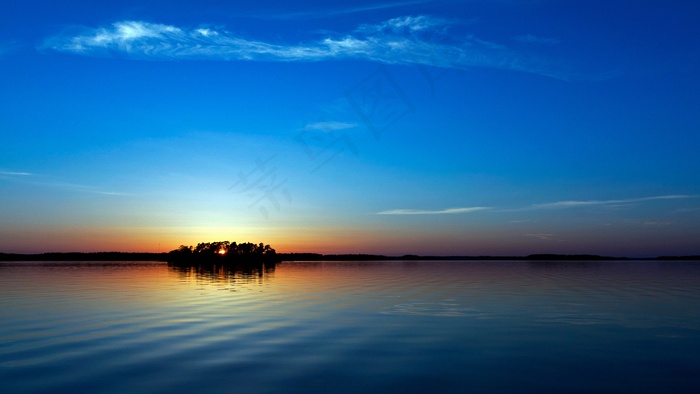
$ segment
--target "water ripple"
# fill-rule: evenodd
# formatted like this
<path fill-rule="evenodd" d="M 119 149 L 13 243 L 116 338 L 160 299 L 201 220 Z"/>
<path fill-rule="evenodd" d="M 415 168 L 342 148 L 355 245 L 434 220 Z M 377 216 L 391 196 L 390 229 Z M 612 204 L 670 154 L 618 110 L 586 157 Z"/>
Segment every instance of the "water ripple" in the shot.
<path fill-rule="evenodd" d="M 459 304 L 442 302 L 414 302 L 408 303 L 397 304 L 383 309 L 380 313 L 392 315 L 413 315 L 428 316 L 451 317 L 482 317 L 486 314 L 478 310 L 459 306 Z"/>
<path fill-rule="evenodd" d="M 234 390 L 249 393 L 290 392 L 427 392 L 439 387 L 448 390 L 554 392 L 573 387 L 582 391 L 601 391 L 596 382 L 607 382 L 611 391 L 700 392 L 700 361 L 692 350 L 700 348 L 700 264 L 694 263 L 632 262 L 341 262 L 281 263 L 273 270 L 190 269 L 169 267 L 162 263 L 118 264 L 0 264 L 0 392 L 226 392 Z"/>

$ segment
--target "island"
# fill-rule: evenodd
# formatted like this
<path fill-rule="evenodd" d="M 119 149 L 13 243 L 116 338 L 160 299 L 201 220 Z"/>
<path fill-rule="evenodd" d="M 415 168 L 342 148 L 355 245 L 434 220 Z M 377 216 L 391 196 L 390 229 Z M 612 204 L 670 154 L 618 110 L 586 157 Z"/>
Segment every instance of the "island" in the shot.
<path fill-rule="evenodd" d="M 324 254 L 309 252 L 278 253 L 269 245 L 261 243 L 218 241 L 200 243 L 195 246 L 181 246 L 169 252 L 162 253 L 142 252 L 53 252 L 29 254 L 0 252 L 0 261 L 160 261 L 181 264 L 203 263 L 226 264 L 255 263 L 265 263 L 269 265 L 285 261 L 393 261 L 420 260 L 485 261 L 599 261 L 622 260 L 645 260 L 670 261 L 679 260 L 700 261 L 700 255 L 682 256 L 634 257 L 616 257 L 587 254 L 533 254 L 525 256 L 489 256 L 479 255 L 443 256 L 422 256 L 409 254 L 397 256 L 392 256 L 373 254 Z"/>
<path fill-rule="evenodd" d="M 274 249 L 269 245 L 261 243 L 257 244 L 248 242 L 241 243 L 225 241 L 198 243 L 196 247 L 183 245 L 167 254 L 167 261 L 173 263 L 219 263 L 223 264 L 260 263 L 274 264 L 280 261 L 279 257 Z"/>

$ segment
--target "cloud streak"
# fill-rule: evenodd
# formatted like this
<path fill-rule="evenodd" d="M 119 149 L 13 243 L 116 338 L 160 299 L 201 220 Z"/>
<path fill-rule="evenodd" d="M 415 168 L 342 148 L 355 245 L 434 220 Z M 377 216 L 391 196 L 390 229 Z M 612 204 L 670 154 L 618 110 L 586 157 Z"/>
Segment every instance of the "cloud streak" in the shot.
<path fill-rule="evenodd" d="M 409 1 L 386 3 L 380 3 L 364 6 L 345 8 L 340 9 L 291 13 L 276 15 L 272 15 L 258 16 L 263 19 L 281 19 L 285 20 L 294 19 L 319 19 L 342 15 L 352 14 L 375 11 L 379 10 L 404 7 L 414 5 L 430 3 L 432 0 L 417 0 L 413 1 Z"/>
<path fill-rule="evenodd" d="M 673 200 L 690 199 L 700 197 L 697 195 L 663 195 L 656 196 L 611 200 L 570 200 L 539 204 L 535 204 L 524 208 L 514 209 L 495 209 L 491 207 L 474 207 L 452 208 L 441 210 L 396 209 L 377 212 L 378 215 L 429 215 L 452 214 L 468 213 L 480 211 L 491 210 L 495 212 L 513 212 L 542 209 L 563 209 L 587 207 L 598 206 L 615 206 L 663 200 Z M 542 239 L 552 234 L 526 234 L 526 235 Z"/>
<path fill-rule="evenodd" d="M 525 234 L 525 236 L 530 237 L 536 238 L 542 240 L 551 240 L 554 235 L 549 233 L 527 233 L 529 234 Z"/>
<path fill-rule="evenodd" d="M 534 36 L 536 35 L 527 34 L 525 35 L 520 35 L 512 38 L 515 40 L 523 43 L 540 44 L 550 44 L 548 45 L 559 44 L 560 40 L 553 38 Z"/>
<path fill-rule="evenodd" d="M 376 214 L 380 215 L 432 215 L 453 214 L 457 214 L 468 213 L 486 210 L 491 209 L 488 207 L 465 207 L 461 208 L 452 208 L 441 210 L 426 210 L 404 209 L 399 209 L 383 211 Z"/>
<path fill-rule="evenodd" d="M 25 172 L 5 171 L 0 171 L 0 176 L 31 176 L 34 174 L 26 172 Z"/>
<path fill-rule="evenodd" d="M 15 41 L 9 41 L 7 42 L 0 42 L 0 56 L 8 55 L 9 53 L 15 51 L 22 45 Z"/>
<path fill-rule="evenodd" d="M 613 200 L 571 200 L 532 205 L 530 208 L 539 209 L 562 208 L 572 208 L 592 206 L 626 205 L 635 203 L 662 200 L 688 199 L 698 197 L 695 195 L 663 195 L 661 196 L 657 196 L 636 198 Z"/>
<path fill-rule="evenodd" d="M 38 186 L 86 193 L 116 196 L 131 196 L 132 194 L 126 193 L 100 190 L 92 186 L 67 182 L 59 181 L 37 174 L 27 172 L 11 171 L 0 170 L 0 179 L 8 179 L 9 181 Z"/>
<path fill-rule="evenodd" d="M 357 124 L 351 123 L 332 121 L 322 121 L 308 124 L 304 126 L 301 130 L 306 131 L 314 130 L 330 132 L 335 131 L 348 129 L 352 128 L 357 127 Z"/>
<path fill-rule="evenodd" d="M 207 27 L 187 28 L 141 21 L 120 21 L 106 27 L 88 28 L 77 34 L 62 34 L 46 39 L 44 47 L 59 51 L 88 56 L 121 56 L 137 59 L 156 59 L 165 60 L 188 59 L 202 59 L 232 61 L 311 62 L 350 59 L 358 59 L 387 64 L 422 65 L 456 69 L 475 67 L 495 68 L 522 71 L 566 79 L 561 72 L 552 70 L 541 59 L 516 53 L 504 46 L 469 36 L 458 37 L 447 32 L 453 22 L 444 19 L 423 15 L 398 17 L 376 24 L 363 24 L 350 33 L 329 34 L 312 41 L 287 45 L 246 38 L 224 29 Z"/>

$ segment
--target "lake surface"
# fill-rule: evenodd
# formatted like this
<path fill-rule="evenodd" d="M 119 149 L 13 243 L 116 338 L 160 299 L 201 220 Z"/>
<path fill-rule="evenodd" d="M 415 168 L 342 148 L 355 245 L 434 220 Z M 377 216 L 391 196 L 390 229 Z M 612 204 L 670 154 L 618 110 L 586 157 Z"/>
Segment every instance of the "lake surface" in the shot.
<path fill-rule="evenodd" d="M 390 262 L 284 262 L 273 268 L 240 270 L 172 267 L 160 262 L 0 262 L 0 393 L 115 392 L 360 393 L 573 392 L 700 392 L 700 262 L 615 261 L 601 262 L 394 261 Z"/>

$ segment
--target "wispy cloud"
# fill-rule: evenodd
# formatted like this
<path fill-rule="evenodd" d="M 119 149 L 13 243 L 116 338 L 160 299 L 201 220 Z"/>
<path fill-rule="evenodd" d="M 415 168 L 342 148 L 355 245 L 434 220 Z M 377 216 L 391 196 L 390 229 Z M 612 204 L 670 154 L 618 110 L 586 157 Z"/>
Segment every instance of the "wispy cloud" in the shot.
<path fill-rule="evenodd" d="M 434 0 L 412 0 L 414 1 L 409 1 L 382 3 L 377 3 L 365 6 L 341 8 L 337 9 L 326 9 L 318 11 L 299 12 L 276 14 L 258 15 L 259 18 L 264 19 L 276 19 L 280 20 L 299 19 L 317 19 L 367 12 L 395 8 L 407 7 L 413 5 L 429 3 Z"/>
<path fill-rule="evenodd" d="M 307 131 L 314 130 L 331 132 L 332 131 L 342 130 L 357 127 L 358 124 L 333 121 L 322 121 L 308 124 L 304 126 L 301 130 Z"/>
<path fill-rule="evenodd" d="M 0 170 L 0 177 L 12 182 L 56 189 L 95 194 L 119 196 L 128 196 L 132 194 L 105 190 L 102 190 L 96 187 L 87 185 L 67 182 L 56 180 L 55 178 L 27 172 L 10 171 Z"/>
<path fill-rule="evenodd" d="M 21 46 L 20 42 L 14 41 L 7 41 L 3 42 L 0 42 L 0 56 L 6 55 L 20 48 Z"/>
<path fill-rule="evenodd" d="M 561 41 L 555 38 L 541 37 L 530 34 L 525 35 L 521 35 L 513 37 L 514 40 L 525 43 L 544 44 L 557 44 Z"/>
<path fill-rule="evenodd" d="M 399 209 L 383 211 L 376 214 L 380 215 L 428 215 L 451 214 L 457 214 L 474 212 L 486 210 L 491 209 L 488 207 L 465 207 L 461 208 L 452 208 L 441 210 L 426 210 L 404 209 Z"/>
<path fill-rule="evenodd" d="M 671 221 L 646 221 L 642 223 L 645 226 L 669 226 L 675 223 Z"/>
<path fill-rule="evenodd" d="M 570 200 L 531 205 L 523 208 L 507 209 L 509 208 L 477 207 L 472 207 L 452 208 L 441 210 L 396 209 L 377 212 L 378 215 L 426 215 L 455 214 L 466 213 L 489 210 L 496 212 L 512 212 L 527 211 L 537 209 L 560 209 L 575 208 L 597 206 L 605 206 L 609 207 L 639 203 L 664 200 L 676 200 L 698 198 L 698 195 L 682 195 L 666 195 L 623 199 L 611 200 Z M 533 233 L 525 235 L 543 239 L 549 236 L 553 234 L 536 234 Z M 511 223 L 525 222 L 527 221 L 511 221 Z"/>
<path fill-rule="evenodd" d="M 0 171 L 0 175 L 9 176 L 30 176 L 34 174 L 26 172 L 6 171 Z"/>
<path fill-rule="evenodd" d="M 74 183 L 50 180 L 42 182 L 34 182 L 34 184 L 41 186 L 68 191 L 75 192 L 93 194 L 113 196 L 129 196 L 133 194 L 128 193 L 118 192 L 106 190 L 101 189 L 94 186 Z"/>
<path fill-rule="evenodd" d="M 635 198 L 612 200 L 570 200 L 539 204 L 535 204 L 530 207 L 535 209 L 558 208 L 572 208 L 590 206 L 599 206 L 622 205 L 651 201 L 660 200 L 688 199 L 699 197 L 695 195 L 661 195 L 663 196 L 658 196 Z"/>
<path fill-rule="evenodd" d="M 530 234 L 525 234 L 525 236 L 536 238 L 542 240 L 551 240 L 554 235 L 553 234 L 545 233 L 528 233 Z"/>
<path fill-rule="evenodd" d="M 69 184 L 63 184 L 61 185 L 56 185 L 56 187 L 63 187 L 67 189 L 71 189 L 80 192 L 95 194 L 111 196 L 133 196 L 133 194 L 131 193 L 108 191 L 101 190 L 94 187 L 85 185 Z"/>
<path fill-rule="evenodd" d="M 364 24 L 349 33 L 328 34 L 315 40 L 299 44 L 287 45 L 246 38 L 224 29 L 207 27 L 185 28 L 141 21 L 119 21 L 110 26 L 84 29 L 80 34 L 62 34 L 46 39 L 44 46 L 59 51 L 89 56 L 124 56 L 137 59 L 199 59 L 248 61 L 313 62 L 346 59 L 360 59 L 388 64 L 409 64 L 461 69 L 472 67 L 496 68 L 521 71 L 561 78 L 567 77 L 559 70 L 554 70 L 539 58 L 517 53 L 502 45 L 477 38 L 470 35 L 459 37 L 448 32 L 452 21 L 425 15 L 397 17 L 374 25 Z"/>
<path fill-rule="evenodd" d="M 446 19 L 427 16 L 425 15 L 420 15 L 416 16 L 406 16 L 395 18 L 376 24 L 363 24 L 356 29 L 357 32 L 370 33 L 384 33 L 403 34 L 438 30 L 444 32 L 453 22 Z"/>

